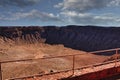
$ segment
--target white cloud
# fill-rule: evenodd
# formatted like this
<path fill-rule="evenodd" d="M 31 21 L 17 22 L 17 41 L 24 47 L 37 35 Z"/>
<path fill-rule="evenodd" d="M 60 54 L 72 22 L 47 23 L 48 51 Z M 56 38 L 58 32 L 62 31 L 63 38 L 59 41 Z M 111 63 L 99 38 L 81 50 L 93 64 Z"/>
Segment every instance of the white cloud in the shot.
<path fill-rule="evenodd" d="M 15 20 L 26 19 L 31 20 L 35 20 L 48 21 L 61 21 L 59 18 L 59 16 L 55 16 L 54 14 L 50 13 L 41 12 L 37 10 L 32 10 L 28 12 L 22 12 L 10 13 L 9 16 L 5 17 L 7 16 L 2 17 L 0 20 L 5 20 L 10 21 Z"/>
<path fill-rule="evenodd" d="M 87 17 L 91 15 L 88 13 L 80 13 L 73 11 L 64 11 L 66 12 L 61 12 L 60 14 L 71 17 L 74 17 L 76 16 L 79 17 L 77 16 L 82 17 Z"/>
<path fill-rule="evenodd" d="M 120 0 L 113 0 L 107 5 L 108 7 L 113 6 L 120 6 Z"/>
<path fill-rule="evenodd" d="M 120 23 L 120 16 L 112 14 L 113 13 L 100 14 L 86 13 L 82 13 L 71 11 L 67 11 L 65 12 L 61 12 L 61 14 L 63 17 L 64 15 L 66 20 L 64 20 L 70 22 L 68 23 L 79 24 L 86 24 L 84 25 L 89 24 L 87 25 L 91 24 L 94 25 L 109 24 L 109 25 L 112 24 L 116 23 Z"/>
<path fill-rule="evenodd" d="M 64 0 L 63 2 L 59 3 L 56 5 L 55 6 L 55 7 L 60 8 L 65 11 L 67 10 L 68 11 L 72 11 L 83 12 L 94 9 L 100 9 L 106 7 L 116 6 L 120 6 L 120 0 Z"/>
<path fill-rule="evenodd" d="M 63 18 L 65 17 L 65 21 L 68 21 L 68 23 L 75 24 L 83 24 L 88 25 L 86 24 L 90 25 L 88 24 L 97 25 L 105 24 L 108 25 L 119 24 L 120 22 L 120 16 L 115 14 L 116 13 L 108 13 L 105 11 L 106 13 L 99 14 L 92 12 L 91 13 L 88 11 L 93 10 L 97 9 L 95 10 L 97 10 L 110 7 L 114 7 L 118 6 L 116 7 L 120 6 L 120 0 L 63 0 L 63 2 L 59 3 L 53 7 L 60 8 L 61 10 L 61 11 L 60 15 L 64 17 Z"/>
<path fill-rule="evenodd" d="M 88 10 L 98 8 L 105 7 L 106 5 L 105 6 L 106 2 L 105 0 L 65 0 L 61 3 L 58 3 L 58 5 L 55 5 L 55 7 L 62 8 L 62 10 L 71 10 L 78 11 L 79 12 Z"/>

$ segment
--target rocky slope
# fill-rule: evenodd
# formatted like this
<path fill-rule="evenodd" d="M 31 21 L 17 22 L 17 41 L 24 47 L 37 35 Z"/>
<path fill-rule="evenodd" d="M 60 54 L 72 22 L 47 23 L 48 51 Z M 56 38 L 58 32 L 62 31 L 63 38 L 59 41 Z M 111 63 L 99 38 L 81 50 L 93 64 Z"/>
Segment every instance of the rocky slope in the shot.
<path fill-rule="evenodd" d="M 52 45 L 40 43 L 38 44 L 25 44 L 19 45 L 11 44 L 9 45 L 6 43 L 2 44 L 0 44 L 0 61 L 18 60 L 25 59 L 36 59 L 34 60 L 19 62 L 15 62 L 3 63 L 2 66 L 2 72 L 3 80 L 10 78 L 21 77 L 36 74 L 41 74 L 53 72 L 61 71 L 65 70 L 72 69 L 73 61 L 72 62 L 73 57 L 71 56 L 61 57 L 57 58 L 39 59 L 38 58 L 54 57 L 56 56 L 71 55 L 80 54 L 75 57 L 75 68 L 80 68 L 82 66 L 89 65 L 93 64 L 100 63 L 109 58 L 108 56 L 103 56 L 91 54 L 84 52 L 85 51 L 74 50 L 70 48 L 66 48 L 62 45 Z M 22 80 L 21 78 L 20 80 Z"/>
<path fill-rule="evenodd" d="M 0 30 L 0 34 L 6 42 L 8 40 L 6 39 L 11 39 L 17 43 L 24 42 L 28 43 L 45 42 L 51 44 L 63 44 L 64 46 L 80 50 L 88 51 L 92 51 L 106 49 L 115 48 L 120 47 L 120 29 L 119 27 L 107 27 L 89 26 L 78 26 L 70 25 L 72 26 L 60 27 L 51 26 L 41 27 L 23 27 L 1 27 Z"/>
<path fill-rule="evenodd" d="M 114 42 L 114 38 L 110 37 L 113 35 L 119 42 L 119 39 L 117 39 L 119 35 L 119 31 L 117 28 L 113 28 L 113 30 L 111 30 L 112 28 L 92 27 L 71 26 L 63 27 L 53 27 L 48 26 L 46 27 L 0 27 L 0 61 L 12 60 L 23 59 L 35 59 L 48 57 L 66 55 L 81 54 L 80 56 L 76 56 L 75 59 L 75 68 L 81 67 L 82 66 L 89 65 L 102 62 L 108 59 L 109 57 L 110 56 L 96 55 L 87 53 L 83 51 L 76 50 L 70 49 L 73 48 L 88 51 L 90 51 L 100 49 L 105 49 L 106 42 L 110 40 L 107 39 L 111 39 L 111 42 L 109 42 L 111 46 L 111 48 L 116 46 Z M 72 59 L 74 58 L 70 57 L 64 57 L 60 58 L 56 58 L 52 59 L 37 60 L 21 62 L 16 62 L 4 64 L 2 64 L 3 76 L 4 79 L 16 77 L 21 77 L 27 75 L 39 74 L 44 73 L 49 73 L 51 70 L 55 72 L 58 71 L 70 69 L 72 69 L 72 63 L 73 65 Z M 104 43 L 103 44 L 101 39 L 103 39 Z M 49 45 L 50 44 L 57 44 L 57 45 Z M 113 42 L 115 46 L 112 45 L 112 41 Z M 97 44 L 99 44 L 99 46 L 94 46 Z M 67 48 L 63 46 L 71 47 L 69 48 Z M 43 44 L 45 43 L 50 43 L 48 44 Z M 61 44 L 63 45 L 58 45 L 59 44 Z"/>

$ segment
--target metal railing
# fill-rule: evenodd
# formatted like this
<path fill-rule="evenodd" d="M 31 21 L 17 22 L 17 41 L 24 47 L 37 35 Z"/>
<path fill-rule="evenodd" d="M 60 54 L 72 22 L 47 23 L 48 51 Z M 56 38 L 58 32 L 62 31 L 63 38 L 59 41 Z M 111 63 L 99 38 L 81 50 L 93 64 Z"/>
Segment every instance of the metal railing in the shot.
<path fill-rule="evenodd" d="M 75 54 L 73 55 L 65 55 L 61 56 L 47 57 L 39 58 L 35 59 L 31 59 L 17 60 L 5 61 L 1 61 L 0 64 L 0 80 L 3 80 L 2 76 L 3 78 L 2 68 L 2 64 L 8 63 L 19 62 L 30 61 L 44 59 L 49 59 L 58 58 L 71 56 L 72 58 L 72 69 L 62 71 L 50 73 L 40 75 L 42 74 L 39 74 L 31 75 L 18 78 L 12 78 L 7 80 L 13 80 L 23 78 L 21 79 L 26 78 L 28 78 L 38 76 L 40 76 L 52 74 L 63 72 L 70 71 L 72 71 L 72 75 L 74 75 L 76 69 L 82 69 L 91 67 L 91 66 L 91 65 L 84 66 L 79 68 L 75 68 L 75 57 L 79 55 L 85 55 L 83 54 Z M 115 51 L 116 57 L 116 59 L 115 60 L 106 62 L 94 64 L 92 66 L 96 66 L 104 65 L 107 64 L 111 63 L 115 63 L 119 61 L 120 61 L 120 59 L 117 58 L 118 52 L 120 49 L 120 48 L 116 48 L 114 49 L 102 50 L 90 52 L 88 52 L 86 53 L 97 54 L 101 53 L 105 52 L 103 53 L 108 52 Z"/>

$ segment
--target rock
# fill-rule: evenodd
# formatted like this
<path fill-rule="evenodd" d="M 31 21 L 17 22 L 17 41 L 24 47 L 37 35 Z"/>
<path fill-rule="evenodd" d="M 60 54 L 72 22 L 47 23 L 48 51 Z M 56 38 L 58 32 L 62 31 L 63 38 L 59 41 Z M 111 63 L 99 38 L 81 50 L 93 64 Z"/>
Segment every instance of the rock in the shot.
<path fill-rule="evenodd" d="M 17 43 L 21 43 L 20 42 L 29 44 L 38 43 L 58 44 L 62 44 L 66 47 L 69 47 L 75 49 L 86 51 L 93 51 L 107 49 L 115 48 L 120 47 L 120 36 L 119 38 L 120 32 L 120 28 L 118 27 L 108 27 L 90 26 L 77 26 L 73 25 L 69 26 L 59 27 L 52 26 L 38 27 L 33 26 L 27 27 L 0 27 L 0 36 L 2 36 L 6 42 L 9 38 Z"/>

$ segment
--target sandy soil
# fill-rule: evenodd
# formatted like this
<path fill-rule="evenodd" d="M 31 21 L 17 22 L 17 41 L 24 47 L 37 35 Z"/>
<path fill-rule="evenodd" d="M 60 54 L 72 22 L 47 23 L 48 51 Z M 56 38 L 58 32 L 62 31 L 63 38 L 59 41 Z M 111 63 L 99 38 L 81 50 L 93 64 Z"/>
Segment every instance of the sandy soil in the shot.
<path fill-rule="evenodd" d="M 33 59 L 49 57 L 55 56 L 59 56 L 75 54 L 83 54 L 85 55 L 80 55 L 75 57 L 75 68 L 81 67 L 82 66 L 96 63 L 101 62 L 102 62 L 107 58 L 109 57 L 105 56 L 101 56 L 87 53 L 83 51 L 75 50 L 68 48 L 66 48 L 62 45 L 51 45 L 39 43 L 40 44 L 24 44 L 18 45 L 6 43 L 0 39 L 1 40 L 0 47 L 0 61 L 16 60 L 21 59 Z M 38 74 L 48 73 L 52 71 L 55 72 L 63 70 L 72 69 L 72 59 L 73 59 L 70 55 L 69 57 L 65 57 L 49 59 L 43 59 L 35 60 L 31 61 L 19 62 L 8 63 L 2 64 L 2 69 L 3 77 L 4 79 L 16 77 L 20 77 L 29 75 Z"/>

